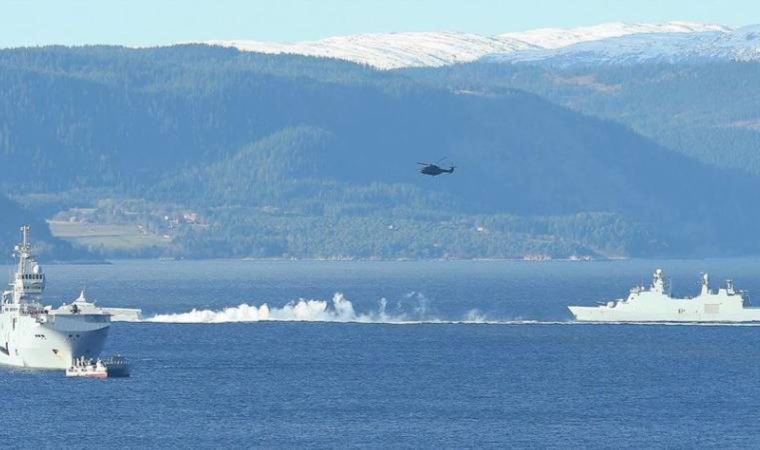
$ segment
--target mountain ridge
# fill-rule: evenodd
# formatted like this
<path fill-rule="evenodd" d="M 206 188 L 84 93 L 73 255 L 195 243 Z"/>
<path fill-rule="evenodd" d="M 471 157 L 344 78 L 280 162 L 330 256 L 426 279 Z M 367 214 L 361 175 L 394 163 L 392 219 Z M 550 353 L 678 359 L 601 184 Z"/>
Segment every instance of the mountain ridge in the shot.
<path fill-rule="evenodd" d="M 673 21 L 661 23 L 630 23 L 614 22 L 585 27 L 569 28 L 546 28 L 521 32 L 504 33 L 492 36 L 449 31 L 439 32 L 418 32 L 372 33 L 325 38 L 320 40 L 288 43 L 241 40 L 209 40 L 201 43 L 235 48 L 239 50 L 275 54 L 292 54 L 341 59 L 368 65 L 382 69 L 393 69 L 409 67 L 437 67 L 453 64 L 470 62 L 492 54 L 512 54 L 558 48 L 583 42 L 595 41 L 607 38 L 646 33 L 667 34 L 689 34 L 707 32 L 730 32 L 730 28 L 720 25 Z"/>
<path fill-rule="evenodd" d="M 582 42 L 555 48 L 528 49 L 518 52 L 507 52 L 492 54 L 481 59 L 485 62 L 528 64 L 548 64 L 560 66 L 627 65 L 649 62 L 673 64 L 718 61 L 728 61 L 747 62 L 760 60 L 760 26 L 754 25 L 727 31 L 706 31 L 690 33 L 638 33 Z"/>

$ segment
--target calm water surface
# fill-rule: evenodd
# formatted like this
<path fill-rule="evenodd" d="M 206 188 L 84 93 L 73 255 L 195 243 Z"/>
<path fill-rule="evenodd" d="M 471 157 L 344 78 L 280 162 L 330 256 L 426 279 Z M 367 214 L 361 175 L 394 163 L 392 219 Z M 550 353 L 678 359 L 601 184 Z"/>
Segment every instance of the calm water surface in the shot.
<path fill-rule="evenodd" d="M 696 295 L 700 271 L 709 271 L 715 282 L 731 276 L 740 288 L 760 293 L 760 259 L 726 259 L 691 261 L 629 261 L 584 263 L 440 262 L 131 261 L 107 266 L 48 266 L 48 301 L 53 304 L 73 299 L 84 285 L 90 298 L 104 305 L 142 307 L 146 316 L 267 303 L 273 309 L 302 298 L 329 301 L 337 291 L 344 294 L 357 314 L 377 315 L 382 298 L 389 316 L 418 320 L 458 321 L 475 316 L 502 324 L 429 323 L 404 325 L 308 322 L 265 322 L 208 324 L 114 323 L 105 353 L 125 353 L 133 363 L 133 376 L 127 380 L 67 380 L 62 373 L 0 368 L 0 391 L 3 401 L 0 435 L 4 446 L 23 447 L 218 447 L 537 447 L 757 447 L 760 442 L 760 326 L 573 325 L 565 305 L 591 303 L 625 295 L 632 284 L 646 282 L 655 267 L 663 267 L 672 279 L 674 295 Z M 520 319 L 540 322 L 519 325 Z"/>

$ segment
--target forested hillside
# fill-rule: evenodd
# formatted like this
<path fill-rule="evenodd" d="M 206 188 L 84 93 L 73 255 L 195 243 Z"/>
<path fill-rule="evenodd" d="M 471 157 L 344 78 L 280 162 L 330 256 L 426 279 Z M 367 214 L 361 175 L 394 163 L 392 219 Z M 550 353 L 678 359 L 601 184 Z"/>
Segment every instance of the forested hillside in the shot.
<path fill-rule="evenodd" d="M 758 214 L 748 206 L 760 192 L 760 184 L 755 177 L 719 170 L 667 149 L 621 125 L 580 114 L 523 91 L 489 84 L 473 89 L 453 88 L 454 82 L 418 78 L 419 74 L 381 72 L 345 62 L 292 56 L 268 56 L 204 46 L 179 46 L 159 49 L 130 49 L 109 47 L 13 49 L 0 52 L 0 166 L 25 168 L 8 171 L 0 181 L 1 189 L 43 217 L 93 228 L 97 224 L 132 226 L 155 238 L 149 248 L 112 250 L 91 240 L 81 240 L 93 250 L 112 256 L 236 256 L 345 257 L 500 257 L 598 255 L 683 255 L 757 252 L 754 228 Z M 458 167 L 454 175 L 434 178 L 418 175 L 416 162 L 443 158 Z"/>
<path fill-rule="evenodd" d="M 719 62 L 670 64 L 649 62 L 637 64 L 611 65 L 576 65 L 563 67 L 547 64 L 516 64 L 476 63 L 432 70 L 410 70 L 403 73 L 419 80 L 424 80 L 444 89 L 463 89 L 486 93 L 508 89 L 522 89 L 586 114 L 610 119 L 624 124 L 667 147 L 716 166 L 748 171 L 756 175 L 760 174 L 760 86 L 760 62 Z"/>
<path fill-rule="evenodd" d="M 21 239 L 20 225 L 30 224 L 33 243 L 38 254 L 44 259 L 78 259 L 91 257 L 85 251 L 73 249 L 69 244 L 53 237 L 46 223 L 34 214 L 22 208 L 16 203 L 4 196 L 0 195 L 0 256 L 0 261 L 6 262 L 11 259 L 13 248 Z"/>

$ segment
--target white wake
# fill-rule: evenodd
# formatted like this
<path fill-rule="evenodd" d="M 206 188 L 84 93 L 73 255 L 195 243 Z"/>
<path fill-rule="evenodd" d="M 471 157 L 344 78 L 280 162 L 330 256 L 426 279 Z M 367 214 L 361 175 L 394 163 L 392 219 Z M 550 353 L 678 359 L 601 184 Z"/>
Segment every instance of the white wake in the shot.
<path fill-rule="evenodd" d="M 139 321 L 159 323 L 212 324 L 276 321 L 309 322 L 359 323 L 368 324 L 472 324 L 529 326 L 534 325 L 570 325 L 593 326 L 617 325 L 640 326 L 760 326 L 760 323 L 705 323 L 683 322 L 582 322 L 571 320 L 532 320 L 520 318 L 495 320 L 488 317 L 477 309 L 470 310 L 459 319 L 443 319 L 430 312 L 428 299 L 421 293 L 411 292 L 395 305 L 394 312 L 388 312 L 388 302 L 383 297 L 375 311 L 360 313 L 355 310 L 353 304 L 341 293 L 335 293 L 331 301 L 303 299 L 290 302 L 280 307 L 271 307 L 265 303 L 258 306 L 244 303 L 239 305 L 218 310 L 204 309 L 193 309 L 188 312 L 181 313 L 159 314 Z M 115 316 L 112 321 L 117 322 L 122 320 Z M 408 302 L 412 302 L 411 308 Z"/>
<path fill-rule="evenodd" d="M 145 319 L 146 322 L 172 323 L 224 323 L 276 321 L 327 322 L 353 323 L 408 324 L 433 323 L 490 323 L 484 315 L 476 310 L 471 310 L 460 320 L 444 320 L 428 315 L 424 299 L 420 306 L 415 308 L 414 314 L 394 314 L 386 312 L 387 304 L 386 299 L 381 299 L 376 312 L 358 313 L 351 302 L 341 293 L 335 293 L 331 301 L 302 299 L 291 302 L 281 307 L 271 307 L 265 303 L 259 306 L 244 304 L 219 310 L 197 309 L 182 313 L 161 314 Z"/>

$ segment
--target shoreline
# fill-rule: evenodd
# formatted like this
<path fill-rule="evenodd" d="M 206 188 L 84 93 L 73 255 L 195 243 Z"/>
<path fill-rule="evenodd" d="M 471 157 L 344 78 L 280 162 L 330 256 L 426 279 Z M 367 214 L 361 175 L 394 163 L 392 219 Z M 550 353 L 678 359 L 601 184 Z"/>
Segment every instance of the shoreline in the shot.
<path fill-rule="evenodd" d="M 42 261 L 47 265 L 91 265 L 95 266 L 110 265 L 126 262 L 193 262 L 216 261 L 233 261 L 257 263 L 265 262 L 280 263 L 294 262 L 292 263 L 306 262 L 343 263 L 347 262 L 360 263 L 428 263 L 441 262 L 462 263 L 466 262 L 479 263 L 523 263 L 527 264 L 576 263 L 592 263 L 636 261 L 690 261 L 713 260 L 752 259 L 760 258 L 760 255 L 743 255 L 737 256 L 672 257 L 621 257 L 588 259 L 577 259 L 561 258 L 542 260 L 529 260 L 517 258 L 423 258 L 416 259 L 410 258 L 391 259 L 387 258 L 297 258 L 271 257 L 253 258 L 249 257 L 241 258 L 237 257 L 185 258 L 106 258 L 102 260 L 56 260 Z M 4 264 L 14 264 L 13 260 L 9 260 Z"/>

